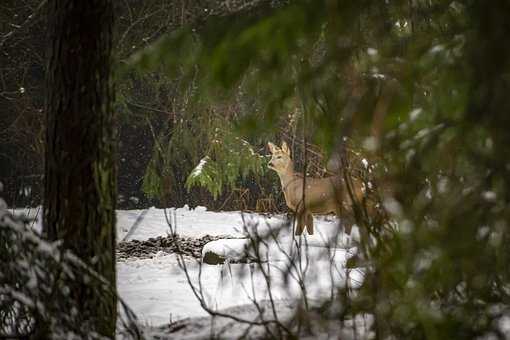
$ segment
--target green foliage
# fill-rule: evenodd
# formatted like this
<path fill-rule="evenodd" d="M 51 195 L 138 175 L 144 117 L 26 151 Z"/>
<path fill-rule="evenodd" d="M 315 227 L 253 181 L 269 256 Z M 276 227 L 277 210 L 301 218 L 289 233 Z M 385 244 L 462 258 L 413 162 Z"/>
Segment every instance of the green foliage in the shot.
<path fill-rule="evenodd" d="M 154 134 L 155 146 L 153 150 L 153 155 L 145 173 L 142 187 L 145 193 L 150 197 L 166 200 L 169 196 L 177 194 L 185 181 L 188 174 L 200 159 L 202 151 L 207 147 L 210 122 L 210 118 L 206 116 L 189 115 L 186 120 L 182 119 L 167 122 L 168 126 L 161 129 L 159 135 Z"/>
<path fill-rule="evenodd" d="M 309 52 L 309 45 L 313 43 L 321 33 L 320 23 L 321 7 L 316 7 L 311 3 L 307 5 L 309 15 L 303 15 L 301 5 L 293 5 L 287 8 L 263 8 L 257 12 L 239 13 L 224 17 L 213 17 L 198 28 L 187 26 L 158 40 L 150 49 L 143 50 L 131 57 L 130 64 L 146 71 L 162 67 L 171 74 L 180 73 L 186 79 L 194 82 L 195 87 L 193 93 L 195 100 L 203 101 L 207 98 L 211 103 L 215 103 L 241 96 L 239 89 L 243 89 L 248 94 L 264 101 L 259 110 L 250 110 L 236 118 L 236 125 L 244 131 L 253 131 L 251 135 L 272 130 L 279 114 L 294 110 L 296 82 L 299 78 L 307 76 L 298 74 L 301 59 L 300 55 L 307 56 Z"/>
<path fill-rule="evenodd" d="M 239 181 L 245 179 L 250 175 L 259 176 L 263 175 L 267 166 L 265 158 L 254 151 L 252 145 L 233 132 L 233 127 L 231 122 L 211 111 L 207 115 L 197 112 L 175 123 L 170 130 L 157 137 L 153 156 L 144 176 L 143 189 L 146 194 L 154 198 L 163 198 L 184 183 L 188 191 L 195 187 L 204 187 L 216 200 L 224 191 L 234 189 L 240 185 Z M 200 110 L 202 106 L 196 105 L 195 109 Z"/>
<path fill-rule="evenodd" d="M 200 186 L 205 188 L 212 194 L 215 200 L 225 189 L 233 190 L 238 184 L 238 179 L 245 179 L 251 173 L 257 176 L 263 175 L 267 167 L 266 160 L 264 157 L 254 152 L 253 147 L 246 141 L 236 136 L 229 130 L 225 130 L 224 128 L 216 127 L 206 155 L 191 172 L 187 179 L 186 184 L 188 190 L 195 186 Z"/>
<path fill-rule="evenodd" d="M 489 5 L 481 1 L 429 1 L 297 1 L 288 6 L 264 10 L 264 15 L 238 14 L 230 27 L 224 26 L 228 18 L 217 18 L 195 31 L 187 29 L 160 41 L 156 52 L 144 51 L 137 58 L 145 68 L 170 59 L 176 69 L 181 65 L 190 78 L 195 67 L 200 70 L 196 96 L 219 93 L 222 100 L 241 86 L 262 104 L 260 109 L 235 117 L 257 131 L 267 131 L 299 109 L 307 115 L 301 121 L 307 134 L 327 151 L 335 153 L 346 134 L 387 165 L 380 180 L 388 190 L 382 192 L 383 202 L 398 231 L 386 234 L 387 226 L 359 215 L 357 222 L 369 235 L 361 246 L 374 264 L 374 270 L 367 273 L 360 293 L 349 297 L 344 318 L 366 313 L 376 316 L 374 330 L 377 338 L 449 339 L 482 337 L 501 333 L 498 324 L 509 308 L 510 260 L 510 178 L 508 174 L 510 154 L 510 99 L 509 95 L 510 49 L 505 42 L 510 31 L 507 15 L 510 9 L 506 1 L 495 1 Z M 222 187 L 232 185 L 235 172 L 244 163 L 242 156 L 234 156 L 227 146 L 216 152 L 212 143 L 199 173 L 188 178 L 188 187 L 195 183 L 208 187 L 218 195 Z M 229 159 L 234 159 L 233 167 L 229 169 Z"/>

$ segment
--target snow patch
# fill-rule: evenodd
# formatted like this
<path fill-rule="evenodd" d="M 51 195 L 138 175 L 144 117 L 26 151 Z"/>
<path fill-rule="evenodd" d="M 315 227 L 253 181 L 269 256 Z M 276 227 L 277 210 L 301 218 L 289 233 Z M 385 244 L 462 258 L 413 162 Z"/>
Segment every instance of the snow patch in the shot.
<path fill-rule="evenodd" d="M 209 157 L 207 156 L 203 158 L 202 158 L 199 163 L 192 171 L 190 175 L 190 177 L 199 177 L 203 170 L 203 168 L 209 160 Z"/>

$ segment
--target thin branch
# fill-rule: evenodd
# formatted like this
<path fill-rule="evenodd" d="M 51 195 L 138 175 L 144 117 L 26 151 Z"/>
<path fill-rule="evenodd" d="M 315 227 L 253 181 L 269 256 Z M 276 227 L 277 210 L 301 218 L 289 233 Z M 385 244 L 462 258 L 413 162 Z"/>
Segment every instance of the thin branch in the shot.
<path fill-rule="evenodd" d="M 33 22 L 38 15 L 41 11 L 43 7 L 47 4 L 47 0 L 42 0 L 36 8 L 25 20 L 22 24 L 14 26 L 14 30 L 11 31 L 3 35 L 0 39 L 0 49 L 2 48 L 9 38 L 13 37 L 15 34 L 32 22 Z"/>
<path fill-rule="evenodd" d="M 135 26 L 142 22 L 159 13 L 163 11 L 161 8 L 157 10 L 156 10 L 153 12 L 149 13 L 144 16 L 140 18 L 139 18 L 133 22 L 131 24 L 124 32 L 120 39 L 119 38 L 118 46 L 122 46 L 122 45 L 128 34 Z"/>
<path fill-rule="evenodd" d="M 171 112 L 159 109 L 142 104 L 138 103 L 136 103 L 126 100 L 126 103 L 129 105 L 144 109 L 156 112 L 168 114 L 169 115 L 170 113 Z"/>
<path fill-rule="evenodd" d="M 213 310 L 206 304 L 203 293 L 198 289 L 197 289 L 193 283 L 183 255 L 180 251 L 179 239 L 174 238 L 176 246 L 177 251 L 178 263 L 179 267 L 183 270 L 187 281 L 194 295 L 197 299 L 199 303 L 203 310 L 207 312 L 210 316 L 215 317 L 223 317 L 241 323 L 256 326 L 262 326 L 274 324 L 286 331 L 288 335 L 292 337 L 292 333 L 282 324 L 277 320 L 273 320 L 257 321 L 249 320 L 229 314 Z M 170 221 L 167 214 L 166 208 L 164 208 L 164 212 L 165 218 L 170 228 L 172 235 L 176 235 L 175 228 Z M 199 269 L 199 278 L 201 275 L 201 263 Z M 201 282 L 198 284 L 201 285 Z"/>

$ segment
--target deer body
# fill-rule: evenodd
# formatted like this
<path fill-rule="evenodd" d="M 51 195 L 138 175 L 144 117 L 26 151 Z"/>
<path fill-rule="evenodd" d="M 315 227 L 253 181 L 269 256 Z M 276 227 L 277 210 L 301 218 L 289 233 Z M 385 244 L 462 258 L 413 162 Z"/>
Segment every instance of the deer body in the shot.
<path fill-rule="evenodd" d="M 307 177 L 305 181 L 301 173 L 291 173 L 287 174 L 279 174 L 280 179 L 286 203 L 291 210 L 296 211 L 299 207 L 303 200 L 304 195 L 305 206 L 313 213 L 323 214 L 332 213 L 336 213 L 336 203 L 334 202 L 335 194 L 335 182 L 338 178 L 329 177 L 320 179 Z M 303 193 L 303 185 L 307 185 L 304 191 Z"/>
<path fill-rule="evenodd" d="M 303 175 L 294 171 L 292 160 L 290 156 L 290 151 L 285 141 L 280 148 L 271 143 L 267 143 L 272 154 L 272 158 L 269 163 L 269 167 L 277 172 L 281 182 L 282 188 L 287 206 L 296 213 L 297 224 L 295 232 L 296 235 L 301 235 L 306 227 L 308 233 L 313 235 L 313 213 L 322 214 L 333 213 L 340 217 L 341 212 L 345 210 L 345 204 L 350 202 L 350 198 L 344 189 L 344 180 L 339 176 L 334 176 L 323 178 L 313 178 L 309 177 L 303 178 Z M 350 224 L 346 228 L 346 232 L 350 235 Z M 303 185 L 305 185 L 305 189 L 303 191 Z"/>

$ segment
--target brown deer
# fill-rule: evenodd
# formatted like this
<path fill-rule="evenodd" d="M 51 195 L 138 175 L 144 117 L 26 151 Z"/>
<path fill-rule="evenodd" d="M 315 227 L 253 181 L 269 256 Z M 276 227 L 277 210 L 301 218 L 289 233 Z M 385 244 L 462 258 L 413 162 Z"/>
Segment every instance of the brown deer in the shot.
<path fill-rule="evenodd" d="M 301 235 L 306 227 L 308 234 L 313 235 L 313 218 L 312 213 L 323 214 L 333 213 L 338 216 L 345 215 L 347 205 L 351 202 L 349 194 L 345 188 L 344 179 L 340 176 L 335 176 L 320 178 L 303 177 L 303 174 L 295 172 L 289 148 L 284 141 L 280 148 L 269 142 L 268 146 L 272 156 L 270 161 L 268 167 L 276 171 L 280 179 L 282 188 L 287 206 L 296 214 L 297 224 L 295 231 L 295 235 Z M 352 226 L 350 222 L 345 225 L 345 232 L 350 235 Z M 362 194 L 357 185 L 353 193 L 357 198 Z M 305 184 L 305 190 L 302 189 Z"/>

